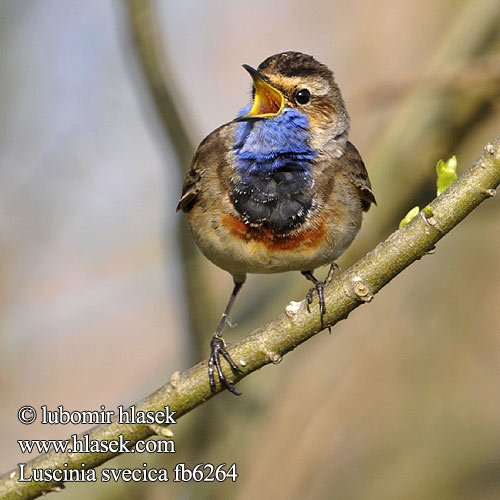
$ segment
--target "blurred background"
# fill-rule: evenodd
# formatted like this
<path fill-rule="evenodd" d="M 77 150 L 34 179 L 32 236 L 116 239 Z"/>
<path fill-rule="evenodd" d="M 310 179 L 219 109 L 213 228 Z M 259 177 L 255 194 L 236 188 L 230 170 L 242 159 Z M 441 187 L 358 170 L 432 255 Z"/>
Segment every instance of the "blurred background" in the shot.
<path fill-rule="evenodd" d="M 86 427 L 19 424 L 16 410 L 23 404 L 81 410 L 132 404 L 168 381 L 170 374 L 208 356 L 208 342 L 232 287 L 231 277 L 204 259 L 191 241 L 184 215 L 175 213 L 183 176 L 195 147 L 211 130 L 233 118 L 250 99 L 250 80 L 240 64 L 256 66 L 269 55 L 290 49 L 310 53 L 334 70 L 352 119 L 351 139 L 365 160 L 379 205 L 366 215 L 360 236 L 338 263 L 345 269 L 394 230 L 408 210 L 434 198 L 436 160 L 457 154 L 460 174 L 480 155 L 484 145 L 500 133 L 500 11 L 497 0 L 391 0 L 235 2 L 223 1 L 27 1 L 5 0 L 0 3 L 0 263 L 0 471 L 5 471 L 31 458 L 21 454 L 16 440 L 63 438 Z M 242 398 L 223 393 L 179 421 L 175 427 L 176 455 L 120 456 L 106 467 L 172 467 L 177 463 L 238 463 L 237 483 L 72 483 L 57 497 L 63 500 L 131 498 L 144 499 L 282 498 L 291 499 L 500 499 L 500 324 L 500 198 L 485 203 L 437 245 L 436 253 L 416 263 L 334 329 L 332 336 L 321 334 L 287 356 L 278 367 L 267 367 L 238 384 Z M 231 342 L 282 312 L 289 300 L 301 300 L 310 286 L 298 272 L 275 276 L 251 276 L 237 301 L 231 319 L 239 324 L 224 335 Z"/>

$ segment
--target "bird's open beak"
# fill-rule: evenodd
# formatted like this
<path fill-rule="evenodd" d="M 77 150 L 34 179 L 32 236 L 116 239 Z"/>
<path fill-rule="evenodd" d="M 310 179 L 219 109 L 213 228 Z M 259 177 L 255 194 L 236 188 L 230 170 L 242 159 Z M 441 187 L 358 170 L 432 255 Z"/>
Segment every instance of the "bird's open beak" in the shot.
<path fill-rule="evenodd" d="M 253 68 L 244 64 L 243 66 L 250 74 L 253 80 L 255 91 L 254 103 L 249 113 L 237 119 L 236 121 L 247 121 L 273 117 L 279 115 L 284 106 L 284 97 L 282 93 L 266 81 L 264 75 L 263 75 Z"/>

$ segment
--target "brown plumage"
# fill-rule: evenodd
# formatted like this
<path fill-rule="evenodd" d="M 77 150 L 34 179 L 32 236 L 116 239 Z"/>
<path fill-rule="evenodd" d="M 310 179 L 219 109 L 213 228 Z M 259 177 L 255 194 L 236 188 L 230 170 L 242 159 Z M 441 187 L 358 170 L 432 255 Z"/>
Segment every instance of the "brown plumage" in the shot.
<path fill-rule="evenodd" d="M 254 80 L 254 107 L 246 115 L 215 130 L 199 146 L 185 180 L 177 209 L 188 213 L 190 227 L 196 243 L 207 258 L 233 275 L 235 284 L 231 299 L 211 343 L 209 366 L 210 385 L 215 391 L 214 369 L 217 369 L 221 383 L 234 393 L 239 394 L 225 377 L 219 359 L 221 354 L 236 372 L 240 370 L 227 354 L 220 334 L 235 297 L 248 273 L 275 273 L 295 270 L 300 271 L 314 283 L 319 296 L 321 321 L 324 313 L 323 284 L 311 274 L 315 268 L 331 263 L 343 253 L 359 231 L 362 215 L 375 200 L 364 164 L 357 150 L 348 140 L 349 118 L 339 89 L 330 70 L 310 56 L 293 51 L 272 56 L 260 64 L 257 71 L 245 66 Z M 268 135 L 252 135 L 287 118 L 291 112 L 307 121 L 307 141 L 294 148 L 293 153 L 274 151 Z M 236 162 L 242 147 L 262 138 L 262 149 L 281 162 L 277 168 L 262 167 L 262 172 L 247 171 Z M 250 123 L 245 144 L 237 144 L 238 131 L 244 122 Z M 301 137 L 304 132 L 300 127 L 292 130 L 294 137 Z M 300 154 L 309 156 L 307 161 L 302 160 Z M 308 295 L 308 307 L 311 301 L 311 291 Z"/>

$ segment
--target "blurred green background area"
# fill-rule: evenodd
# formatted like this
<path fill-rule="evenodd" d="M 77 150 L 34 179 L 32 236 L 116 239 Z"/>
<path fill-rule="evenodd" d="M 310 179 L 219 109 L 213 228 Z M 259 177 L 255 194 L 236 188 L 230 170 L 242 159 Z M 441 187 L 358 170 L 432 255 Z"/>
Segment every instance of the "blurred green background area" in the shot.
<path fill-rule="evenodd" d="M 191 241 L 184 216 L 174 213 L 189 155 L 207 133 L 231 119 L 250 99 L 250 80 L 240 64 L 258 65 L 266 56 L 289 49 L 310 53 L 334 70 L 352 119 L 351 138 L 365 160 L 379 205 L 366 215 L 360 235 L 338 263 L 345 269 L 392 231 L 413 205 L 425 206 L 435 195 L 435 162 L 457 154 L 459 175 L 500 131 L 500 11 L 497 0 L 394 0 L 235 2 L 221 0 L 153 3 L 149 21 L 145 2 L 107 1 L 67 2 L 60 0 L 22 2 L 6 0 L 0 3 L 0 334 L 0 471 L 5 471 L 31 458 L 21 453 L 16 440 L 66 438 L 86 426 L 22 426 L 17 420 L 17 409 L 24 404 L 82 411 L 131 404 L 165 383 L 172 373 L 208 356 L 208 343 L 231 290 L 232 278 L 204 259 Z M 278 367 L 267 367 L 239 383 L 242 399 L 224 392 L 174 425 L 177 452 L 173 455 L 126 455 L 111 461 L 106 467 L 172 467 L 177 463 L 237 463 L 237 483 L 88 483 L 68 485 L 59 499 L 250 499 L 368 499 L 491 500 L 500 498 L 500 201 L 497 197 L 485 203 L 438 244 L 435 253 L 414 264 L 328 335 L 322 333 L 286 357 Z M 230 342 L 282 312 L 290 300 L 302 300 L 309 285 L 299 273 L 249 277 L 231 315 L 237 326 L 224 332 Z M 154 21 L 152 36 L 173 113 L 162 114 L 144 72 L 139 24 Z"/>

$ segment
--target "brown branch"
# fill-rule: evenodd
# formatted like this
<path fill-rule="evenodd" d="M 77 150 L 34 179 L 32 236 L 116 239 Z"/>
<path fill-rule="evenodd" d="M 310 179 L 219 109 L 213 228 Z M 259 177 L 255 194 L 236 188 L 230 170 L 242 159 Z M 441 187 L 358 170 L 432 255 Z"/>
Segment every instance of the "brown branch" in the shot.
<path fill-rule="evenodd" d="M 143 74 L 154 101 L 155 107 L 161 119 L 161 124 L 172 145 L 182 171 L 189 165 L 194 151 L 194 145 L 179 110 L 183 108 L 177 104 L 181 98 L 172 90 L 174 80 L 169 67 L 160 28 L 157 21 L 158 17 L 149 0 L 126 0 L 131 33 L 133 40 L 133 47 L 137 52 L 138 60 L 141 66 Z"/>
<path fill-rule="evenodd" d="M 195 148 L 191 140 L 186 122 L 182 118 L 180 110 L 186 108 L 182 104 L 182 98 L 174 90 L 174 78 L 169 68 L 167 53 L 158 22 L 159 17 L 150 0 L 127 0 L 126 4 L 133 47 L 137 54 L 137 58 L 160 120 L 166 138 L 171 145 L 176 156 L 178 171 L 182 178 L 191 161 Z M 190 350 L 191 361 L 193 362 L 200 358 L 207 339 L 205 327 L 207 320 L 215 309 L 210 295 L 198 293 L 200 289 L 205 289 L 206 281 L 201 255 L 195 248 L 190 234 L 182 225 L 179 217 L 178 239 L 182 261 L 183 281 L 188 312 L 188 329 L 192 339 Z M 214 325 L 216 321 L 215 315 L 213 321 Z"/>
<path fill-rule="evenodd" d="M 487 145 L 481 158 L 448 189 L 430 204 L 425 216 L 423 211 L 402 229 L 396 231 L 359 261 L 331 282 L 325 289 L 327 312 L 325 318 L 327 324 L 333 326 L 360 305 L 371 300 L 378 291 L 408 266 L 431 251 L 437 242 L 483 201 L 495 195 L 495 190 L 500 183 L 500 137 L 494 143 Z M 317 307 L 309 314 L 303 301 L 299 303 L 290 303 L 285 312 L 230 347 L 229 351 L 233 359 L 238 361 L 244 373 L 235 379 L 226 365 L 226 373 L 236 381 L 270 363 L 278 363 L 284 355 L 321 330 Z M 162 411 L 166 405 L 180 417 L 214 396 L 208 387 L 206 361 L 182 373 L 176 372 L 172 375 L 170 382 L 135 405 L 137 410 L 152 411 Z M 87 469 L 97 467 L 119 453 L 50 453 L 33 459 L 25 470 L 27 475 L 31 469 L 63 468 L 63 464 L 67 462 L 69 468 L 80 468 L 83 462 Z M 62 484 L 39 482 L 17 482 L 19 471 L 15 469 L 0 477 L 0 499 L 31 499 L 49 491 L 61 488 Z M 97 426 L 87 433 L 90 439 L 103 440 L 117 439 L 120 434 L 133 443 L 151 436 L 156 430 L 146 425 L 122 425 L 115 423 Z"/>

